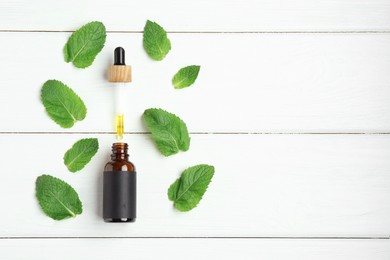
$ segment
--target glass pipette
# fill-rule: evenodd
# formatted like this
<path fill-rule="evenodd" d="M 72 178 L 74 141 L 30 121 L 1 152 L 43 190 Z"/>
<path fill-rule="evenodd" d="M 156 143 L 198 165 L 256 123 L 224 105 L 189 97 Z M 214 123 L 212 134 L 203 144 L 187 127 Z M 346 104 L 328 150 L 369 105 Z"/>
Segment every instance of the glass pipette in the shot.
<path fill-rule="evenodd" d="M 124 89 L 127 83 L 131 82 L 132 77 L 131 76 L 131 67 L 125 64 L 125 50 L 121 47 L 117 47 L 114 52 L 114 64 L 110 66 L 108 74 L 109 83 L 110 82 L 120 83 L 119 84 L 115 84 L 114 88 L 115 94 L 114 100 L 115 104 L 115 127 L 116 135 L 118 140 L 122 140 L 124 132 L 124 121 L 125 115 L 124 117 L 125 102 L 126 98 Z"/>

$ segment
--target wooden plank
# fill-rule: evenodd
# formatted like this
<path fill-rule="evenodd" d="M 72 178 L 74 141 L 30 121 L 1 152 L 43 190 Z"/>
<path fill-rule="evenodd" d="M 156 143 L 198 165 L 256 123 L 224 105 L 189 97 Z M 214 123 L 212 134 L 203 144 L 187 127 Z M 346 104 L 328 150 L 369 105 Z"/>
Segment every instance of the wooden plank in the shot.
<path fill-rule="evenodd" d="M 138 220 L 135 224 L 115 225 L 104 223 L 101 217 L 102 169 L 109 156 L 111 143 L 115 137 L 108 135 L 99 135 L 100 151 L 90 164 L 79 173 L 69 173 L 62 161 L 63 154 L 77 139 L 94 135 L 29 135 L 0 135 L 2 166 L 0 178 L 0 207 L 4 212 L 0 217 L 0 234 L 4 237 L 141 237 L 207 237 L 211 236 L 234 237 L 294 236 L 325 237 L 388 237 L 390 233 L 390 176 L 389 172 L 390 136 L 384 135 L 193 135 L 189 152 L 166 158 L 157 152 L 148 135 L 128 135 L 131 157 L 138 170 Z M 58 222 L 44 216 L 34 196 L 34 181 L 40 174 L 50 174 L 65 180 L 78 191 L 84 206 L 84 213 L 76 218 Z M 197 208 L 187 213 L 181 213 L 174 210 L 166 194 L 169 186 L 185 168 L 200 163 L 207 163 L 216 166 L 216 173 L 206 195 Z"/>
<path fill-rule="evenodd" d="M 13 30 L 72 30 L 87 22 L 94 20 L 100 20 L 104 22 L 109 30 L 126 30 L 141 31 L 147 19 L 155 20 L 162 24 L 168 31 L 291 31 L 374 30 L 390 30 L 390 6 L 388 0 L 365 0 L 361 1 L 347 0 L 319 0 L 315 1 L 307 0 L 297 0 L 293 1 L 285 0 L 272 1 L 266 0 L 254 0 L 242 2 L 231 0 L 219 0 L 209 1 L 205 0 L 191 1 L 185 1 L 171 0 L 167 1 L 147 0 L 136 2 L 121 0 L 110 1 L 110 3 L 89 0 L 85 1 L 70 0 L 65 2 L 55 2 L 47 0 L 32 1 L 24 0 L 16 1 L 0 1 L 0 8 L 2 12 L 0 19 L 0 29 Z"/>
<path fill-rule="evenodd" d="M 141 119 L 144 109 L 152 107 L 160 107 L 177 114 L 183 118 L 192 132 L 318 132 L 390 132 L 390 107 L 387 103 L 390 99 L 390 48 L 390 34 L 362 35 L 339 34 L 335 35 L 321 35 L 303 34 L 293 35 L 229 34 L 171 34 L 173 49 L 163 62 L 152 62 L 143 51 L 141 34 L 110 34 L 105 48 L 92 66 L 84 70 L 77 69 L 63 61 L 62 47 L 70 33 L 0 33 L 0 40 L 5 47 L 0 50 L 0 70 L 4 72 L 0 80 L 0 122 L 0 131 L 74 131 L 79 132 L 102 131 L 113 131 L 113 90 L 105 78 L 107 67 L 112 61 L 112 50 L 119 45 L 125 46 L 128 56 L 128 63 L 133 65 L 134 81 L 127 90 L 126 123 L 127 131 L 140 132 L 146 131 Z M 76 90 L 85 101 L 88 108 L 87 118 L 70 129 L 64 130 L 50 120 L 46 114 L 40 101 L 40 89 L 45 80 L 54 78 L 61 80 Z M 174 90 L 171 84 L 172 77 L 179 68 L 190 64 L 198 64 L 202 66 L 199 78 L 195 85 L 188 89 Z"/>
<path fill-rule="evenodd" d="M 329 260 L 343 260 L 348 259 L 361 260 L 386 260 L 390 258 L 390 248 L 388 240 L 299 240 L 227 239 L 70 239 L 57 239 L 47 240 L 43 239 L 23 240 L 0 240 L 0 256 L 4 259 L 21 259 L 27 256 L 42 260 L 49 259 L 81 259 L 81 256 L 96 259 L 118 259 L 122 258 L 147 259 L 154 259 L 157 255 L 159 259 L 182 259 L 184 255 L 187 260 L 204 258 L 209 259 L 261 259 L 268 260 L 280 259 L 299 260 L 306 259 Z M 60 254 L 57 252 L 65 252 Z"/>

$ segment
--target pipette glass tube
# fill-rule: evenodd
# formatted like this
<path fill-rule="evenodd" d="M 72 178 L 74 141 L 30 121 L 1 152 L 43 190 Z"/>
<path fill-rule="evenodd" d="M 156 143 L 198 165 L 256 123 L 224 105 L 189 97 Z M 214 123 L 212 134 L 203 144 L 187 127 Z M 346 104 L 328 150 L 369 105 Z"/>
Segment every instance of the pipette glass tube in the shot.
<path fill-rule="evenodd" d="M 126 83 L 131 82 L 131 67 L 125 64 L 125 50 L 121 47 L 117 47 L 114 52 L 114 63 L 109 69 L 108 77 L 110 82 L 119 83 L 114 85 L 115 91 L 115 101 L 114 99 L 115 105 L 115 127 L 116 135 L 118 140 L 122 140 L 124 132 L 124 123 L 125 117 L 124 113 L 126 96 L 125 98 L 125 89 Z"/>
<path fill-rule="evenodd" d="M 126 100 L 125 95 L 126 97 L 126 91 L 125 93 L 126 88 L 126 84 L 124 83 L 116 83 L 114 87 L 115 95 L 114 94 L 115 110 L 115 128 L 117 139 L 117 140 L 121 140 L 123 139 L 124 129 L 124 115 Z"/>

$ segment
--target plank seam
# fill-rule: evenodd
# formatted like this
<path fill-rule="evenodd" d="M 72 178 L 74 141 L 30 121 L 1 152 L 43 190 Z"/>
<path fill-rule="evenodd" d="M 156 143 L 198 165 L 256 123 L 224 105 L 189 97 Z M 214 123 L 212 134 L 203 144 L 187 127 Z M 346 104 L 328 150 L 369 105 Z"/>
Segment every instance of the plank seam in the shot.
<path fill-rule="evenodd" d="M 262 240 L 390 240 L 390 237 L 338 237 L 320 237 L 322 236 L 314 237 L 310 237 L 298 236 L 294 237 L 284 236 L 270 236 L 248 237 L 229 237 L 207 236 L 200 237 L 182 236 L 175 236 L 171 237 L 163 236 L 149 237 L 143 236 L 133 237 L 119 236 L 121 237 L 109 236 L 100 237 L 96 236 L 79 236 L 65 237 L 67 236 L 61 237 L 41 237 L 37 236 L 15 237 L 0 237 L 0 240 L 17 240 L 40 239 L 252 239 L 257 240 L 255 239 Z"/>
<path fill-rule="evenodd" d="M 390 135 L 390 132 L 189 132 L 189 134 L 194 135 Z M 74 135 L 84 135 L 88 134 L 88 135 L 92 134 L 101 135 L 115 135 L 115 132 L 94 131 L 86 132 L 52 132 L 46 131 L 39 132 L 35 131 L 29 132 L 28 131 L 18 132 L 5 131 L 0 133 L 0 135 L 60 135 L 67 135 L 65 134 Z M 150 132 L 124 132 L 124 134 L 129 135 L 150 135 Z"/>
<path fill-rule="evenodd" d="M 390 30 L 341 30 L 339 31 L 167 31 L 167 33 L 174 34 L 386 34 L 390 33 Z M 71 33 L 75 30 L 40 30 L 6 29 L 0 29 L 0 33 Z M 138 34 L 142 34 L 144 31 L 120 30 L 108 30 L 107 33 L 119 33 Z"/>

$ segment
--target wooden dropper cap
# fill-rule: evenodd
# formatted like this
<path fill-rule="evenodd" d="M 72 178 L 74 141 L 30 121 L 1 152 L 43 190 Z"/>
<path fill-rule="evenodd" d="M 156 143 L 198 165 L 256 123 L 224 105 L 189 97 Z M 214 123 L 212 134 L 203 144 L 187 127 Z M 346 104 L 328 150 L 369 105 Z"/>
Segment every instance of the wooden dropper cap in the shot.
<path fill-rule="evenodd" d="M 114 64 L 109 67 L 108 76 L 108 81 L 111 82 L 131 82 L 132 80 L 131 66 L 127 66 L 125 63 L 125 50 L 121 47 L 117 47 L 114 52 Z"/>

